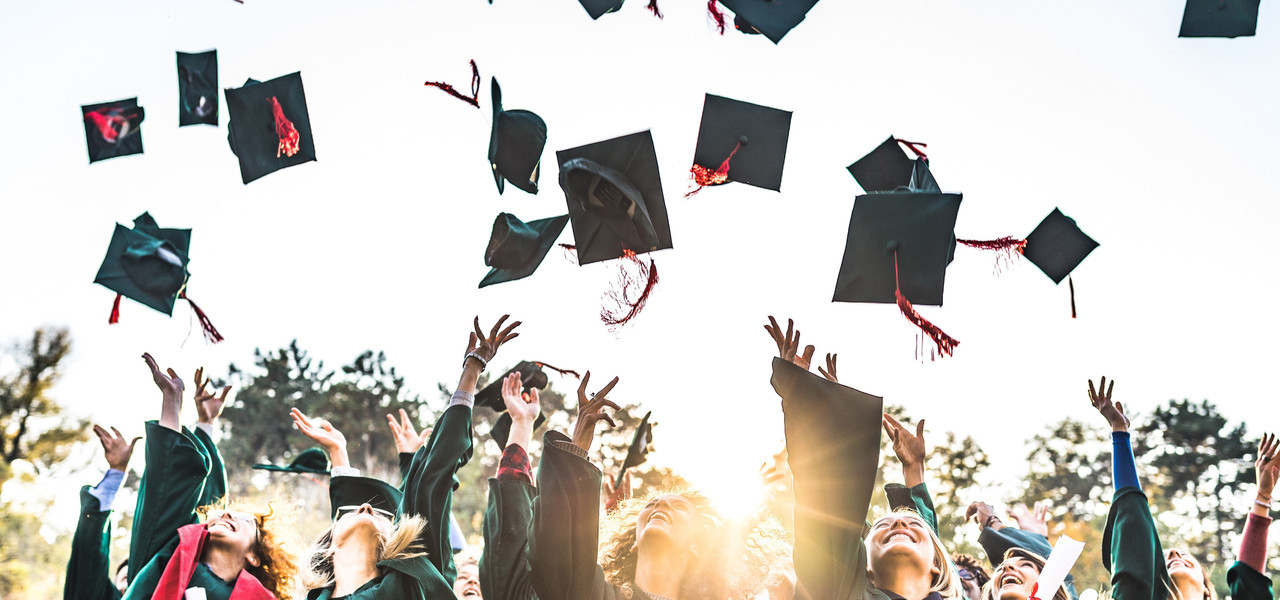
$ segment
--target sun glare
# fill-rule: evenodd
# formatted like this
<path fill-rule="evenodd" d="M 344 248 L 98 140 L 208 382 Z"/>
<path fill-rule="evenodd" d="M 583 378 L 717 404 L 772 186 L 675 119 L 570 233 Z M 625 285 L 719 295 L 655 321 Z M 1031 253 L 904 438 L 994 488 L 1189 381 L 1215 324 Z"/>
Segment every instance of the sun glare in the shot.
<path fill-rule="evenodd" d="M 765 491 L 759 474 L 750 469 L 745 470 L 721 469 L 700 472 L 690 479 L 695 489 L 710 498 L 717 510 L 725 517 L 736 519 L 749 515 L 761 507 L 765 501 Z"/>

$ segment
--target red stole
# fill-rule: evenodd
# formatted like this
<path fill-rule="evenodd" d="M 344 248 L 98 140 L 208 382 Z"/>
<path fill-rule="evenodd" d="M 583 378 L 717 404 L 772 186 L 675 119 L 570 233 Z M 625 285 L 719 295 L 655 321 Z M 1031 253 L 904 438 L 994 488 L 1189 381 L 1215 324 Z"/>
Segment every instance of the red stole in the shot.
<path fill-rule="evenodd" d="M 209 534 L 203 524 L 191 524 L 178 529 L 179 542 L 175 551 L 168 563 L 152 596 L 152 600 L 181 600 L 199 562 Z M 276 600 L 275 596 L 269 591 L 247 570 L 242 570 L 237 579 L 231 595 L 231 600 Z"/>

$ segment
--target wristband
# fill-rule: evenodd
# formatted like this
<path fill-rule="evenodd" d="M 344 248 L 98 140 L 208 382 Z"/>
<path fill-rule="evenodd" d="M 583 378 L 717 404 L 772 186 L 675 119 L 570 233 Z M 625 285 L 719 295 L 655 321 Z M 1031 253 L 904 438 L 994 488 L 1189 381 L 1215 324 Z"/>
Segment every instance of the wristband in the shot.
<path fill-rule="evenodd" d="M 1255 499 L 1253 503 L 1264 508 L 1270 510 L 1271 507 L 1269 502 L 1264 502 L 1260 500 Z"/>
<path fill-rule="evenodd" d="M 466 354 L 464 358 L 464 368 L 465 368 L 467 359 L 473 358 L 478 361 L 481 365 L 481 372 L 484 372 L 487 368 L 487 361 L 477 353 L 473 351 Z"/>
<path fill-rule="evenodd" d="M 984 529 L 990 528 L 992 521 L 999 521 L 998 517 L 994 515 L 990 515 L 985 521 L 983 525 Z"/>

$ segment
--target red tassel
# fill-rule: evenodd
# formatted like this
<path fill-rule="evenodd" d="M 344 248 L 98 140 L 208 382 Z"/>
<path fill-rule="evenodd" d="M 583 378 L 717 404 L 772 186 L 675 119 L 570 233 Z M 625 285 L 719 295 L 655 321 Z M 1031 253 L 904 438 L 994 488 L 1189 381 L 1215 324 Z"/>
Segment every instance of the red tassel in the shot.
<path fill-rule="evenodd" d="M 477 108 L 481 107 L 478 100 L 479 96 L 480 76 L 478 72 L 478 68 L 475 61 L 471 59 L 470 64 L 473 73 L 470 97 L 464 95 L 459 92 L 451 85 L 446 83 L 429 81 L 424 83 L 425 86 L 436 87 L 457 98 Z"/>
<path fill-rule="evenodd" d="M 927 155 L 919 148 L 928 146 L 924 143 L 912 142 L 897 138 L 895 138 L 895 141 L 911 150 L 920 159 L 927 161 L 928 159 Z"/>
<path fill-rule="evenodd" d="M 224 340 L 223 336 L 221 335 L 203 310 L 183 292 L 179 297 L 188 301 L 190 305 L 201 325 L 206 340 L 212 343 L 217 343 Z"/>
<path fill-rule="evenodd" d="M 534 362 L 540 368 L 548 368 L 562 375 L 571 375 L 577 379 L 581 379 L 581 375 L 576 371 L 558 368 L 543 362 Z"/>
<path fill-rule="evenodd" d="M 1073 320 L 1077 318 L 1076 305 L 1074 295 L 1074 285 L 1070 275 L 1068 275 L 1070 297 L 1072 316 Z"/>
<path fill-rule="evenodd" d="M 894 254 L 895 272 L 895 294 L 897 305 L 904 316 L 931 338 L 936 345 L 939 353 L 952 357 L 954 348 L 960 343 L 919 314 L 905 296 L 901 293 L 898 281 L 898 271 L 897 254 L 896 249 Z"/>
<path fill-rule="evenodd" d="M 109 143 L 117 143 L 119 134 L 115 127 L 116 124 L 122 123 L 126 120 L 119 116 L 106 114 L 106 109 L 98 109 L 100 110 L 90 111 L 84 115 L 85 119 L 89 120 L 98 130 L 103 139 Z"/>
<path fill-rule="evenodd" d="M 274 95 L 267 100 L 272 104 L 275 126 L 275 130 L 279 139 L 277 151 L 277 159 L 283 152 L 287 158 L 294 156 L 300 149 L 300 136 L 293 124 L 284 114 L 282 107 Z"/>
<path fill-rule="evenodd" d="M 1020 254 L 1023 252 L 1027 243 L 1025 239 L 1018 239 L 1010 236 L 1006 236 L 993 240 L 980 240 L 958 239 L 956 241 L 961 244 L 979 249 L 1000 251 L 1005 252 L 1016 252 Z"/>
<path fill-rule="evenodd" d="M 659 9 L 658 5 L 657 0 L 650 0 L 648 4 L 647 9 L 651 11 L 657 18 L 662 19 L 663 16 Z"/>
<path fill-rule="evenodd" d="M 577 265 L 576 248 L 574 244 L 559 244 L 563 251 L 565 258 L 570 262 Z"/>
<path fill-rule="evenodd" d="M 730 168 L 730 161 L 742 145 L 741 139 L 735 146 L 729 155 L 715 171 L 697 164 L 693 165 L 690 170 L 692 178 L 697 187 L 686 193 L 685 197 L 688 198 L 701 191 L 704 187 L 708 186 L 724 184 L 728 181 L 728 175 Z"/>
<path fill-rule="evenodd" d="M 620 285 L 605 294 L 616 306 L 612 309 L 607 306 L 601 309 L 601 320 L 613 330 L 631 321 L 642 310 L 658 280 L 656 265 L 653 260 L 647 265 L 631 250 L 624 250 L 623 260 L 629 261 L 638 267 L 638 274 L 634 277 L 629 273 L 625 262 L 621 268 Z M 639 287 L 641 281 L 645 281 L 638 297 L 633 300 L 634 288 Z"/>
<path fill-rule="evenodd" d="M 115 298 L 109 320 L 109 324 L 118 324 L 120 317 L 120 307 L 122 295 L 118 293 Z"/>
<path fill-rule="evenodd" d="M 723 35 L 726 30 L 726 18 L 723 12 L 717 7 L 717 0 L 708 0 L 707 8 L 710 15 L 716 24 L 720 34 Z"/>

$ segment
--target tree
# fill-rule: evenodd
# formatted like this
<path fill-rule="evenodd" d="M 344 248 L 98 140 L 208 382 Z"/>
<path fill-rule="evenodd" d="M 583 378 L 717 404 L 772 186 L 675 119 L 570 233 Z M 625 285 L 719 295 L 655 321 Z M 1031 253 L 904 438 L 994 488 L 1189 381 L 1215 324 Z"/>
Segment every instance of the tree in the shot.
<path fill-rule="evenodd" d="M 1055 520 L 1065 519 L 1069 515 L 1074 519 L 1088 521 L 1100 514 L 1105 515 L 1110 502 L 1111 473 L 1110 468 L 1110 447 L 1103 427 L 1066 418 L 1027 441 L 1031 448 L 1027 458 L 1029 471 L 1025 483 L 1025 489 L 1019 500 L 1028 505 L 1047 498 L 1053 502 L 1052 515 Z"/>
<path fill-rule="evenodd" d="M 47 394 L 61 375 L 61 363 L 71 351 L 71 334 L 64 328 L 39 328 L 34 331 L 28 343 L 16 345 L 7 353 L 16 365 L 16 372 L 0 374 L 0 490 L 12 474 L 10 466 L 16 460 L 28 460 L 39 472 L 63 460 L 74 443 L 87 439 L 87 421 L 63 418 L 62 407 Z"/>

